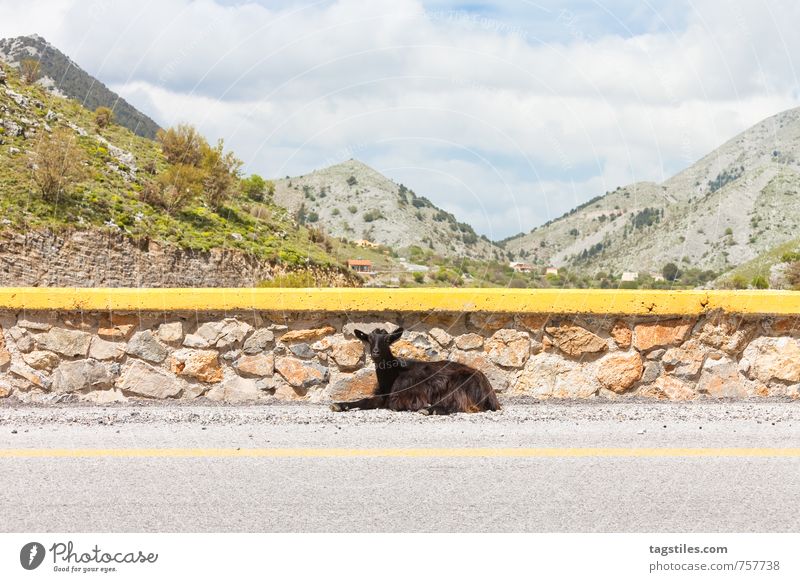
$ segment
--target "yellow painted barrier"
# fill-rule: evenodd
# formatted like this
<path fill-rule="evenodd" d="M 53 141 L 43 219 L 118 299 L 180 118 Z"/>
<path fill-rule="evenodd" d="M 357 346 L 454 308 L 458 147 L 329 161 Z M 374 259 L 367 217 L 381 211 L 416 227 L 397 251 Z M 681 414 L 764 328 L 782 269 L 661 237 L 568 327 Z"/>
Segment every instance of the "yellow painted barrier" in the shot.
<path fill-rule="evenodd" d="M 734 313 L 787 315 L 800 314 L 800 292 L 756 290 L 752 291 L 692 290 L 679 291 L 550 289 L 384 289 L 340 288 L 299 289 L 247 288 L 171 288 L 167 289 L 107 288 L 0 288 L 0 310 L 102 311 L 134 312 L 143 311 L 231 311 L 236 310 L 369 313 L 388 311 L 395 312 L 498 312 L 529 314 L 533 313 L 652 315 L 697 315 L 716 309 Z"/>

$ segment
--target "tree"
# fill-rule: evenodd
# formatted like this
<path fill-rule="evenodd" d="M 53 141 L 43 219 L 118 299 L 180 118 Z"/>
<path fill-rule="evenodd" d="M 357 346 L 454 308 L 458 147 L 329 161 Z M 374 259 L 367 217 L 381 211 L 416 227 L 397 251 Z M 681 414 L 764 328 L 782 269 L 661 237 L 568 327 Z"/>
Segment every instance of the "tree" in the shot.
<path fill-rule="evenodd" d="M 59 128 L 41 139 L 31 155 L 32 176 L 42 195 L 47 201 L 56 201 L 58 197 L 64 195 L 68 187 L 81 179 L 84 174 L 84 154 L 75 142 L 75 135 L 67 129 Z"/>
<path fill-rule="evenodd" d="M 677 265 L 671 262 L 665 265 L 662 269 L 662 274 L 667 281 L 675 281 L 680 275 L 680 271 Z"/>
<path fill-rule="evenodd" d="M 168 162 L 175 164 L 185 164 L 199 167 L 203 159 L 203 146 L 208 146 L 206 141 L 193 126 L 186 124 L 181 124 L 175 127 L 158 131 L 157 138 L 161 145 L 163 153 Z"/>
<path fill-rule="evenodd" d="M 266 190 L 266 181 L 260 176 L 256 174 L 253 174 L 247 178 L 243 179 L 241 184 L 243 193 L 250 198 L 256 201 L 263 201 Z"/>
<path fill-rule="evenodd" d="M 22 80 L 27 84 L 33 84 L 41 77 L 41 69 L 39 61 L 35 59 L 23 59 L 20 64 L 20 75 Z"/>
<path fill-rule="evenodd" d="M 204 143 L 202 150 L 202 168 L 206 174 L 203 182 L 205 198 L 209 205 L 216 209 L 220 208 L 238 192 L 240 170 L 243 162 L 235 157 L 232 152 L 224 152 L 224 141 L 220 139 L 213 148 Z"/>
<path fill-rule="evenodd" d="M 114 115 L 113 110 L 107 107 L 102 106 L 95 109 L 94 116 L 95 125 L 100 129 L 106 128 L 114 122 Z"/>

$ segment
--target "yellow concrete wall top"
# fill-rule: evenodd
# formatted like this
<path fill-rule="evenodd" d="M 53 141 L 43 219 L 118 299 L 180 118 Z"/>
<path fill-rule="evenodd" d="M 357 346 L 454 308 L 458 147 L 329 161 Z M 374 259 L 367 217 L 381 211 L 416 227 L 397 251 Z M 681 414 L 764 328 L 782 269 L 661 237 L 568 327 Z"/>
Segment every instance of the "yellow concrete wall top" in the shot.
<path fill-rule="evenodd" d="M 158 289 L 110 288 L 0 288 L 0 309 L 12 310 L 113 311 L 220 311 L 247 310 L 270 311 L 399 312 L 431 312 L 585 313 L 596 314 L 662 315 L 695 315 L 716 309 L 745 314 L 800 314 L 800 292 L 784 291 L 674 291 L 551 289 L 374 289 L 348 288 L 296 289 L 228 288 L 180 288 Z"/>

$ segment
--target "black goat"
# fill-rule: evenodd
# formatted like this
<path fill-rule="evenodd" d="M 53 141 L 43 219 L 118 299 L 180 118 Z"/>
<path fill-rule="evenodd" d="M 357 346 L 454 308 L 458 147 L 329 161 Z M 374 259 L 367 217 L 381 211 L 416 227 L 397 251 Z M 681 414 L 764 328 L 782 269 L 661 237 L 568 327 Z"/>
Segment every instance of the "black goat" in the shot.
<path fill-rule="evenodd" d="M 377 329 L 368 334 L 355 330 L 355 336 L 367 344 L 370 355 L 375 363 L 378 384 L 372 396 L 351 402 L 333 403 L 330 408 L 335 411 L 346 411 L 352 409 L 370 409 L 385 408 L 397 411 L 418 411 L 425 414 L 449 414 L 457 412 L 499 411 L 500 405 L 488 378 L 481 372 L 461 363 L 445 361 L 428 362 L 418 360 L 395 358 L 389 346 L 400 338 L 404 330 L 399 328 L 389 334 L 383 329 Z"/>

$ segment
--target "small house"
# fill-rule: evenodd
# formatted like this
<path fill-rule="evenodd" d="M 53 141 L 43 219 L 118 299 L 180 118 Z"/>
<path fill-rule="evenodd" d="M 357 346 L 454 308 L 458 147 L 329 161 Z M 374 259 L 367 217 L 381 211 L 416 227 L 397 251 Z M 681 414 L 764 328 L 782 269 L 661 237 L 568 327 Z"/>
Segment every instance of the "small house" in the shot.
<path fill-rule="evenodd" d="M 348 259 L 347 264 L 348 268 L 354 271 L 361 273 L 373 273 L 371 260 L 361 259 Z"/>
<path fill-rule="evenodd" d="M 545 268 L 545 273 L 546 277 L 547 275 L 558 276 L 559 272 L 558 268 L 553 266 L 549 266 Z"/>
<path fill-rule="evenodd" d="M 530 263 L 518 262 L 512 262 L 508 264 L 515 272 L 524 273 L 529 273 L 534 270 L 534 266 Z"/>
<path fill-rule="evenodd" d="M 639 276 L 639 272 L 623 272 L 621 276 L 621 282 L 630 282 L 637 281 Z"/>

